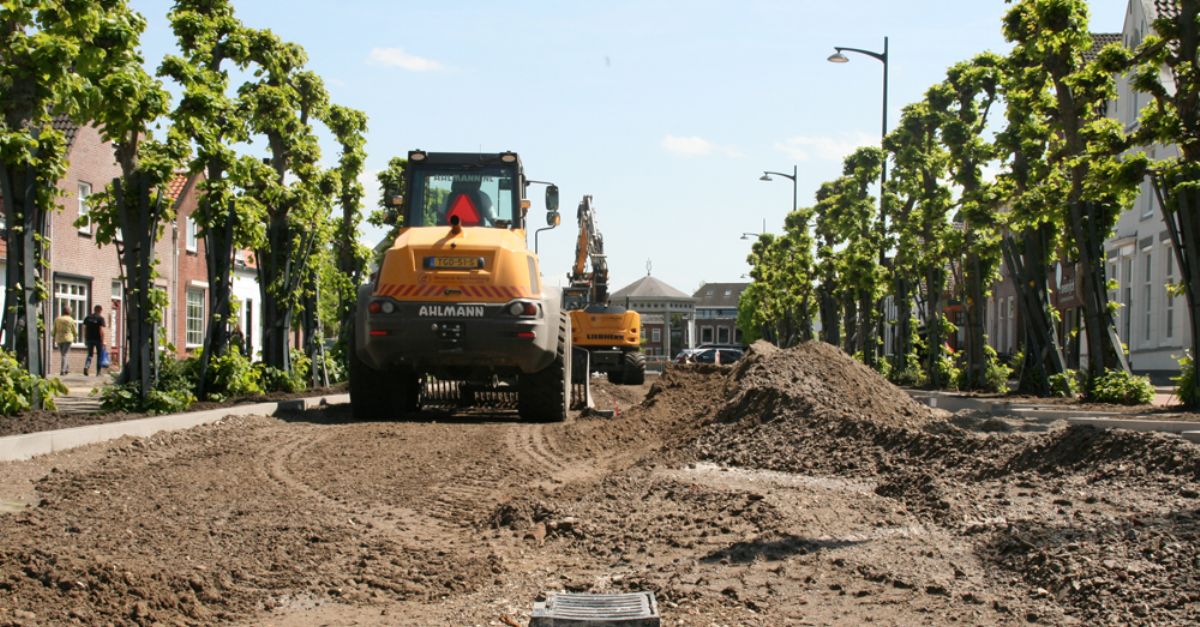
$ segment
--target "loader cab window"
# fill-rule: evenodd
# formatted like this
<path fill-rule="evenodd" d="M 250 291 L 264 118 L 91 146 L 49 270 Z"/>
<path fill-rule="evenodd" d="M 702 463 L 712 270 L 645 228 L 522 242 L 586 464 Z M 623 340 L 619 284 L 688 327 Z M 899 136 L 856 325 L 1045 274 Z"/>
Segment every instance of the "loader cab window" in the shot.
<path fill-rule="evenodd" d="M 428 226 L 449 225 L 452 217 L 457 217 L 464 227 L 477 226 L 508 228 L 521 225 L 514 225 L 514 207 L 519 203 L 516 168 L 501 166 L 434 166 L 413 171 L 410 212 L 406 224 L 413 226 Z"/>

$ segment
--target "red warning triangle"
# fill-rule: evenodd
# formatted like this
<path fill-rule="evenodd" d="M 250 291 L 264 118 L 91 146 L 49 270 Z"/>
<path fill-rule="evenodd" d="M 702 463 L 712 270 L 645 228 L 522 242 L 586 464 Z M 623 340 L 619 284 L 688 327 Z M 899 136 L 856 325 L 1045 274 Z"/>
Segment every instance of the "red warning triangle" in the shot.
<path fill-rule="evenodd" d="M 446 213 L 446 220 L 448 224 L 453 216 L 458 216 L 461 226 L 477 226 L 480 222 L 480 214 L 468 194 L 460 194 L 453 203 L 450 210 Z"/>

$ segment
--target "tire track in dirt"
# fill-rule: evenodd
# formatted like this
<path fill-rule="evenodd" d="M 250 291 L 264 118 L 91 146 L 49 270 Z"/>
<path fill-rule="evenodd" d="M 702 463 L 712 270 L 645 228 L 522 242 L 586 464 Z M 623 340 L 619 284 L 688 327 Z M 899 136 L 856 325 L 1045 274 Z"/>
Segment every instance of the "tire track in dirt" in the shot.
<path fill-rule="evenodd" d="M 333 430 L 289 425 L 281 431 L 276 448 L 271 452 L 267 475 L 286 490 L 295 492 L 332 511 L 346 513 L 351 524 L 369 529 L 403 545 L 424 546 L 423 536 L 437 536 L 454 535 L 456 531 L 435 517 L 425 516 L 415 509 L 393 506 L 364 507 L 356 504 L 352 499 L 330 497 L 300 477 L 292 468 L 303 465 L 311 450 L 341 435 L 340 430 Z"/>

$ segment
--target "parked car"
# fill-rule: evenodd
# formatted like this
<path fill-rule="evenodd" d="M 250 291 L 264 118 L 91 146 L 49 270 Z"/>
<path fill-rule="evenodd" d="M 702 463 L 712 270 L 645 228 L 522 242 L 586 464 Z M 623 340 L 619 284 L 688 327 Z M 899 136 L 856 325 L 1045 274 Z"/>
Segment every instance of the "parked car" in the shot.
<path fill-rule="evenodd" d="M 674 361 L 677 363 L 688 363 L 691 361 L 691 357 L 703 349 L 693 348 L 691 349 L 685 349 L 679 352 L 675 357 Z"/>
<path fill-rule="evenodd" d="M 740 359 L 744 354 L 741 350 L 729 348 L 709 348 L 701 350 L 690 357 L 691 363 L 728 365 L 733 363 Z"/>

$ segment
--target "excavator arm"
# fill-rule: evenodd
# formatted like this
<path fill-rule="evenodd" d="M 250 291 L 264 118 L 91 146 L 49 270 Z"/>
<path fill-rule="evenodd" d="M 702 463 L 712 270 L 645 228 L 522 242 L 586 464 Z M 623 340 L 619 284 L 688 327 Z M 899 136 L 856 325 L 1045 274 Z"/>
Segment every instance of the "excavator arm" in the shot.
<path fill-rule="evenodd" d="M 608 301 L 608 271 L 602 236 L 598 230 L 591 195 L 585 195 L 579 205 L 577 216 L 579 231 L 577 239 L 575 262 L 569 277 L 572 287 L 587 289 L 589 304 L 607 305 Z M 591 271 L 586 270 L 590 261 Z"/>

